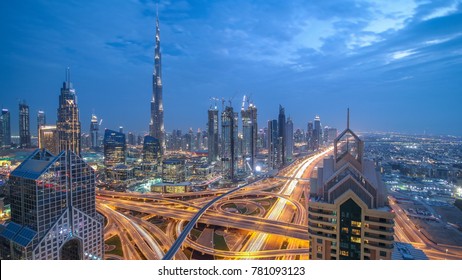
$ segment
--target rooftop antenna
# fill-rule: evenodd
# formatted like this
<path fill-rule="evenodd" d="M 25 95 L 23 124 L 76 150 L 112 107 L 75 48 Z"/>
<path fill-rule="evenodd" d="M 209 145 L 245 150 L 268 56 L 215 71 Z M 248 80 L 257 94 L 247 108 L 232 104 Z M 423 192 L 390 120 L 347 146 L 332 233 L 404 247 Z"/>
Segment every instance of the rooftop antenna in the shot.
<path fill-rule="evenodd" d="M 350 117 L 349 108 L 347 108 L 347 129 L 349 129 Z"/>

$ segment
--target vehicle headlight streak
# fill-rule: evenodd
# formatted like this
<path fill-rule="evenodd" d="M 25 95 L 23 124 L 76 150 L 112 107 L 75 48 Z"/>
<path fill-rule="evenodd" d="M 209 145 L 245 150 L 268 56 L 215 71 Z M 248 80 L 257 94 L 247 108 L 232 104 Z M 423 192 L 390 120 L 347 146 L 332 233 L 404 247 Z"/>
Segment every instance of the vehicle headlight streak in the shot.
<path fill-rule="evenodd" d="M 246 251 L 254 252 L 255 251 L 261 251 L 263 245 L 267 238 L 269 234 L 265 233 L 260 233 L 257 232 L 253 233 Z M 332 147 L 317 155 L 311 157 L 305 160 L 300 168 L 293 172 L 289 176 L 291 177 L 300 178 L 308 167 L 310 165 L 316 160 L 320 157 L 325 155 L 333 149 Z M 277 220 L 281 214 L 288 201 L 287 199 L 278 198 L 276 202 L 271 209 L 268 214 L 266 218 L 269 220 Z M 285 184 L 284 188 L 279 192 L 285 195 L 290 196 L 293 192 L 297 184 L 297 179 L 293 179 Z"/>

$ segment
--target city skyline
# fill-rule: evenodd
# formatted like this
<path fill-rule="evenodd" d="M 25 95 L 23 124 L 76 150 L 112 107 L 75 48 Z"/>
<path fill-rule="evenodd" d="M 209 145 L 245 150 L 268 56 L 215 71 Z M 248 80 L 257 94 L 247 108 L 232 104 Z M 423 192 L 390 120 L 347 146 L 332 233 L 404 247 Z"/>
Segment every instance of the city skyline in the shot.
<path fill-rule="evenodd" d="M 399 132 L 462 135 L 460 123 L 462 113 L 457 109 L 461 96 L 457 94 L 461 41 L 460 26 L 462 22 L 460 1 L 446 1 L 425 4 L 407 1 L 391 6 L 373 2 L 330 4 L 273 3 L 217 2 L 206 4 L 159 1 L 159 14 L 162 39 L 165 121 L 166 130 L 206 127 L 210 97 L 222 97 L 232 100 L 236 110 L 243 95 L 250 96 L 258 107 L 260 127 L 276 116 L 278 105 L 283 105 L 294 123 L 294 128 L 305 128 L 315 115 L 320 115 L 324 125 L 341 127 L 344 108 L 348 106 L 354 111 L 357 131 L 395 131 Z M 10 12 L 2 18 L 0 30 L 6 42 L 1 46 L 2 76 L 0 86 L 3 107 L 10 110 L 12 134 L 18 135 L 18 99 L 27 101 L 32 117 L 41 109 L 48 115 L 47 122 L 54 124 L 58 87 L 67 66 L 71 67 L 80 109 L 80 118 L 85 131 L 89 128 L 92 112 L 104 121 L 101 128 L 115 129 L 119 126 L 138 133 L 149 132 L 149 102 L 152 91 L 150 80 L 153 67 L 156 10 L 154 0 L 115 6 L 102 2 L 86 5 L 75 3 L 2 3 L 2 9 Z M 346 96 L 363 101 L 350 104 L 332 101 Z M 137 114 L 117 114 L 134 110 Z M 30 125 L 36 127 L 34 116 Z M 85 17 L 73 16 L 84 13 Z M 37 135 L 33 128 L 30 134 Z"/>

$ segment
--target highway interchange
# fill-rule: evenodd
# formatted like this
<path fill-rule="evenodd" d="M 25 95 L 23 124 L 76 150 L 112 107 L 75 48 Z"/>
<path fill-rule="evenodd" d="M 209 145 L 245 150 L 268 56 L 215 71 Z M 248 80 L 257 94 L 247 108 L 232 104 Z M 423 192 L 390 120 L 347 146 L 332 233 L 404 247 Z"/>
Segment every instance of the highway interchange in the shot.
<path fill-rule="evenodd" d="M 277 177 L 262 179 L 244 186 L 228 194 L 230 189 L 207 190 L 189 193 L 161 194 L 154 193 L 146 194 L 97 190 L 97 210 L 106 217 L 105 236 L 106 240 L 117 234 L 120 239 L 124 259 L 163 259 L 171 248 L 179 249 L 170 251 L 171 257 L 178 260 L 190 259 L 192 250 L 201 254 L 222 259 L 308 259 L 308 237 L 306 204 L 309 191 L 309 182 L 300 179 L 309 179 L 319 162 L 327 155 L 332 154 L 332 147 L 323 151 L 296 161 L 279 172 Z M 415 247 L 424 251 L 430 259 L 462 259 L 462 247 L 437 245 L 427 239 L 407 217 L 397 204 L 391 198 L 390 205 L 396 214 L 395 240 L 410 243 Z M 229 250 L 218 249 L 212 242 L 200 242 L 188 232 L 183 233 L 184 239 L 180 238 L 186 226 L 202 210 L 197 220 L 190 228 L 200 226 L 204 227 L 219 228 L 225 231 L 239 231 L 241 237 L 235 246 L 230 246 Z M 251 205 L 256 210 L 251 215 L 229 210 L 229 205 Z M 162 223 L 158 224 L 149 221 L 154 218 L 161 219 Z"/>

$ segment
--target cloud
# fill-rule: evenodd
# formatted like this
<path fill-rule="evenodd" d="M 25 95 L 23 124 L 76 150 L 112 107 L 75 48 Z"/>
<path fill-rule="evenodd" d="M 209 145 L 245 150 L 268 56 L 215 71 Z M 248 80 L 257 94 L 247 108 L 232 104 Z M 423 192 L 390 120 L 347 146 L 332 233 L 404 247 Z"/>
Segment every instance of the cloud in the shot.
<path fill-rule="evenodd" d="M 438 8 L 432 11 L 421 19 L 424 20 L 424 21 L 432 19 L 446 16 L 458 11 L 459 6 L 461 2 L 459 1 L 454 1 L 448 6 Z"/>

